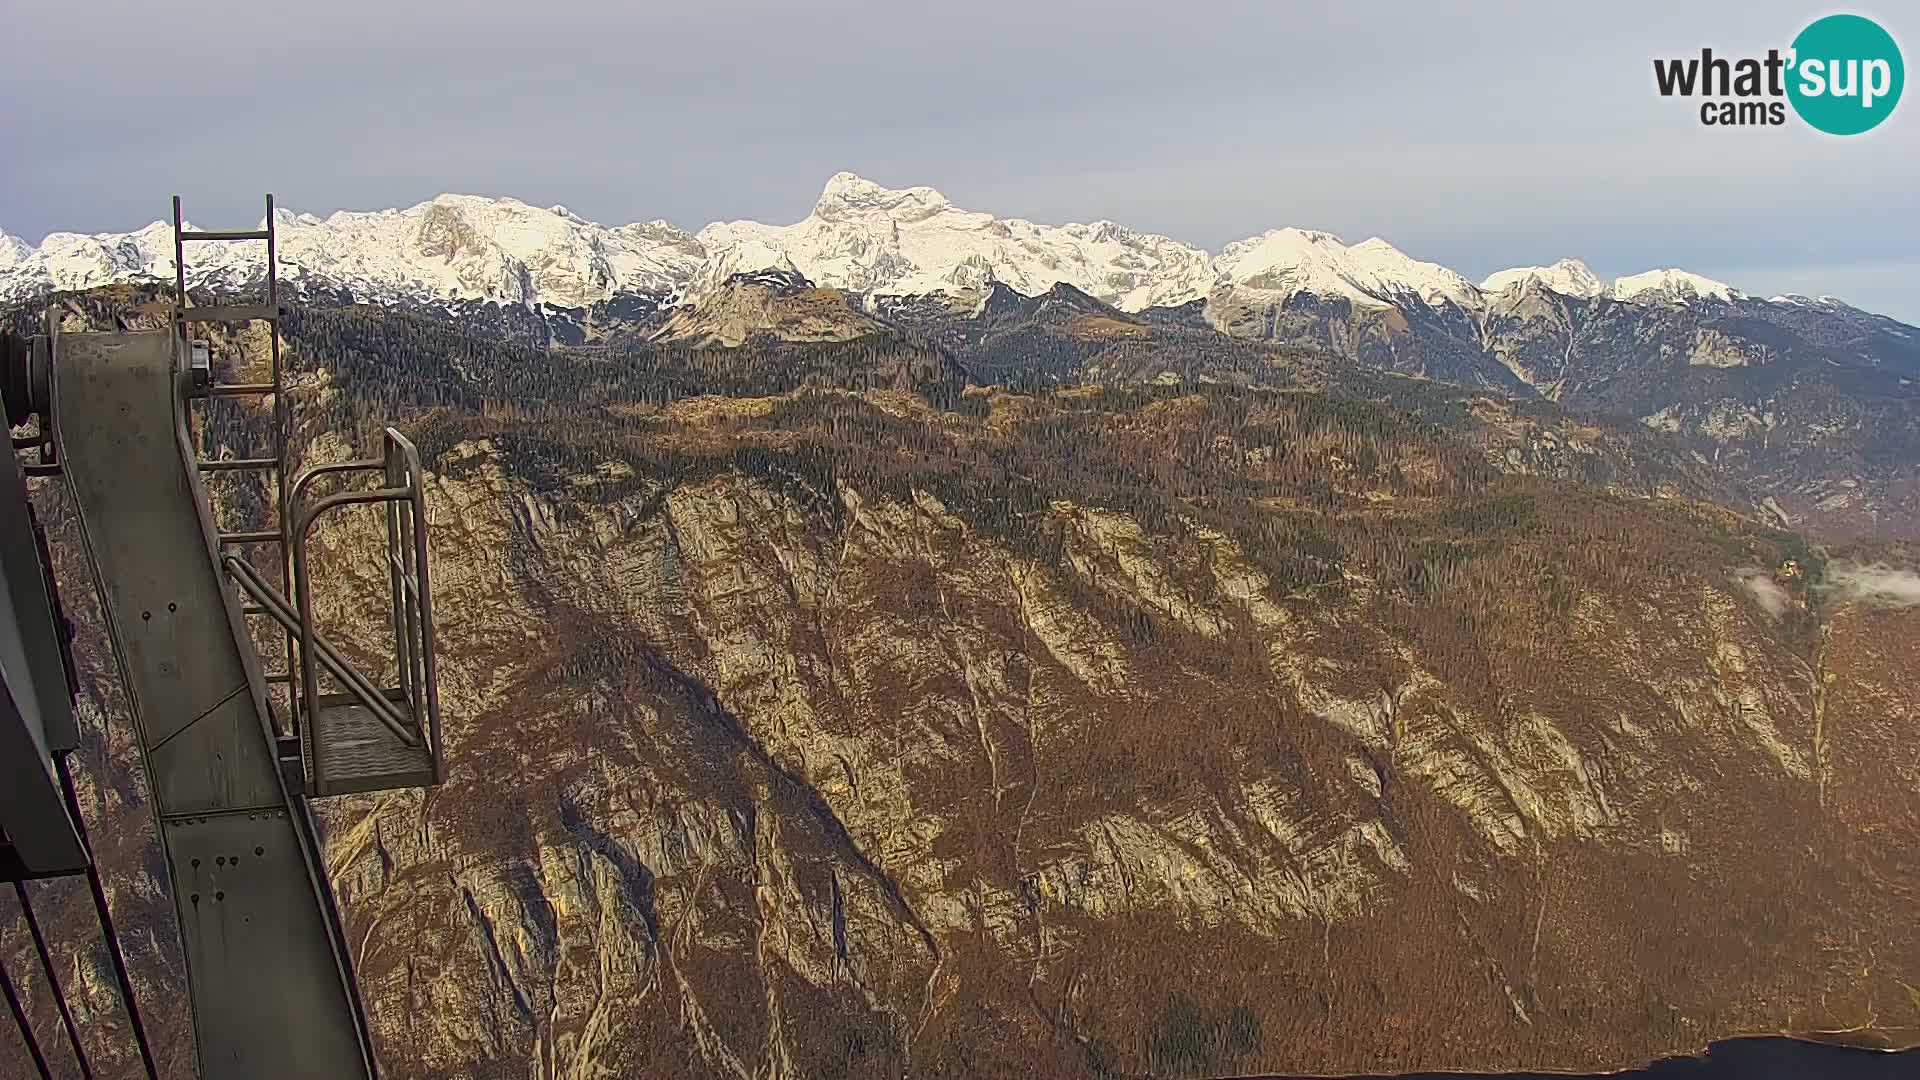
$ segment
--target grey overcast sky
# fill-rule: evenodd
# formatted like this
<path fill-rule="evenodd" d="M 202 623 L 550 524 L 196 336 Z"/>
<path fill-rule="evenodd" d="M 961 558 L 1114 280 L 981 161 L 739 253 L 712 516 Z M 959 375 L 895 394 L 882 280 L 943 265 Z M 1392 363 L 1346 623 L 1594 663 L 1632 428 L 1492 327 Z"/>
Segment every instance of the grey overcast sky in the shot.
<path fill-rule="evenodd" d="M 1650 60 L 1656 56 L 1761 55 L 1831 8 L 1804 2 L 1356 4 L 1039 0 L 746 2 L 338 0 L 296 6 L 264 0 L 29 0 L 10 6 L 0 80 L 0 228 L 36 243 L 46 232 L 124 230 L 160 218 L 177 190 L 195 219 L 213 224 L 256 220 L 261 191 L 306 212 L 410 205 L 445 190 L 511 195 L 611 224 L 664 217 L 690 229 L 723 217 L 787 223 L 805 215 L 829 174 L 847 168 L 888 186 L 933 185 L 962 206 L 1043 221 L 1111 219 L 1212 248 L 1281 224 L 1331 229 L 1352 242 L 1374 235 L 1476 278 L 1501 267 L 1580 255 L 1606 277 L 1666 265 L 1696 270 L 1751 292 L 1830 293 L 1920 323 L 1920 102 L 1904 102 L 1876 132 L 1847 139 L 1822 136 L 1804 126 L 1716 129 L 1700 125 L 1696 103 L 1657 97 Z M 1852 10 L 1878 19 L 1913 56 L 1920 44 L 1920 7 L 1876 0 Z"/>

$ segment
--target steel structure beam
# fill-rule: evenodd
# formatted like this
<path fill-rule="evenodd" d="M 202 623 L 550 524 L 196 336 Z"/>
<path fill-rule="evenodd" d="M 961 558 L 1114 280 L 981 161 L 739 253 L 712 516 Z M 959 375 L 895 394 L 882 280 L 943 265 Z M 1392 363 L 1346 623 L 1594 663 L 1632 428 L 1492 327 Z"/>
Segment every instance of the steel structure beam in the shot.
<path fill-rule="evenodd" d="M 238 601 L 222 583 L 219 539 L 185 423 L 188 387 L 174 332 L 63 335 L 54 372 L 52 410 L 59 452 L 97 581 L 145 762 L 182 933 L 202 1076 L 208 1080 L 334 1080 L 375 1075 L 371 1043 L 306 801 L 283 781 L 260 662 L 251 648 Z"/>
<path fill-rule="evenodd" d="M 0 466 L 0 833 L 0 881 L 78 872 L 87 866 L 86 850 L 62 800 L 53 770 L 52 755 L 73 749 L 78 741 L 56 619 L 24 478 L 15 453 L 9 447 Z"/>

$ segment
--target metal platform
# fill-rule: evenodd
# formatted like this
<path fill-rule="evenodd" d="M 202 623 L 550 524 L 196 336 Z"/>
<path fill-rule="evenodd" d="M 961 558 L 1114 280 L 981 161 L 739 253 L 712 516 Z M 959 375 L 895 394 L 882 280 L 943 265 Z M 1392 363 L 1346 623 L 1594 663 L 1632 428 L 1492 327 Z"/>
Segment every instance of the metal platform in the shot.
<path fill-rule="evenodd" d="M 313 795 L 324 795 L 396 787 L 429 786 L 444 782 L 434 625 L 428 569 L 423 473 L 417 449 L 397 429 L 387 428 L 381 457 L 314 466 L 293 483 L 292 578 L 299 681 L 296 685 L 296 714 L 304 714 L 306 768 Z M 389 618 L 399 688 L 384 690 L 346 661 L 316 627 L 309 545 L 315 523 L 329 512 L 352 506 L 378 506 L 385 512 Z M 348 481 L 357 475 L 375 477 L 375 486 L 309 497 L 318 481 Z M 345 694 L 325 693 L 319 680 L 323 670 Z"/>
<path fill-rule="evenodd" d="M 396 736 L 383 720 L 351 694 L 326 694 L 314 701 L 313 721 L 306 729 L 309 790 L 318 797 L 387 789 L 429 786 L 437 783 L 434 753 L 426 744 L 409 745 Z M 405 707 L 406 695 L 398 688 L 385 691 L 386 700 Z"/>

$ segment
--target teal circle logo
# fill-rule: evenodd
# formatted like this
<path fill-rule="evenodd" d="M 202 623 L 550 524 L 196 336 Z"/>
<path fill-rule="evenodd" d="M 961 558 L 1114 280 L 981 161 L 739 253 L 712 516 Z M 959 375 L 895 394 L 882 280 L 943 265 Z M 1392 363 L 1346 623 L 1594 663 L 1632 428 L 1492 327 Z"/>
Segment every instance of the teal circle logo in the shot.
<path fill-rule="evenodd" d="M 1890 115 L 1902 94 L 1904 69 L 1899 49 L 1891 35 L 1874 21 L 1858 15 L 1841 14 L 1824 17 L 1808 25 L 1793 41 L 1787 93 L 1794 110 L 1813 128 L 1832 135 L 1855 135 L 1876 127 Z"/>

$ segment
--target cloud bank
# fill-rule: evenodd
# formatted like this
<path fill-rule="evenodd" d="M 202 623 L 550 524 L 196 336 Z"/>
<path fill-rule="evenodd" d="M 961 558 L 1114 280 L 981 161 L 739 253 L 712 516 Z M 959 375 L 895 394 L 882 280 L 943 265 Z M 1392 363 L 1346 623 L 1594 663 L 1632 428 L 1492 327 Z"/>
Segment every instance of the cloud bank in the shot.
<path fill-rule="evenodd" d="M 1920 572 L 1877 564 L 1869 565 L 1838 562 L 1829 564 L 1821 590 L 1831 597 L 1864 603 L 1874 606 L 1900 608 L 1920 606 Z"/>

